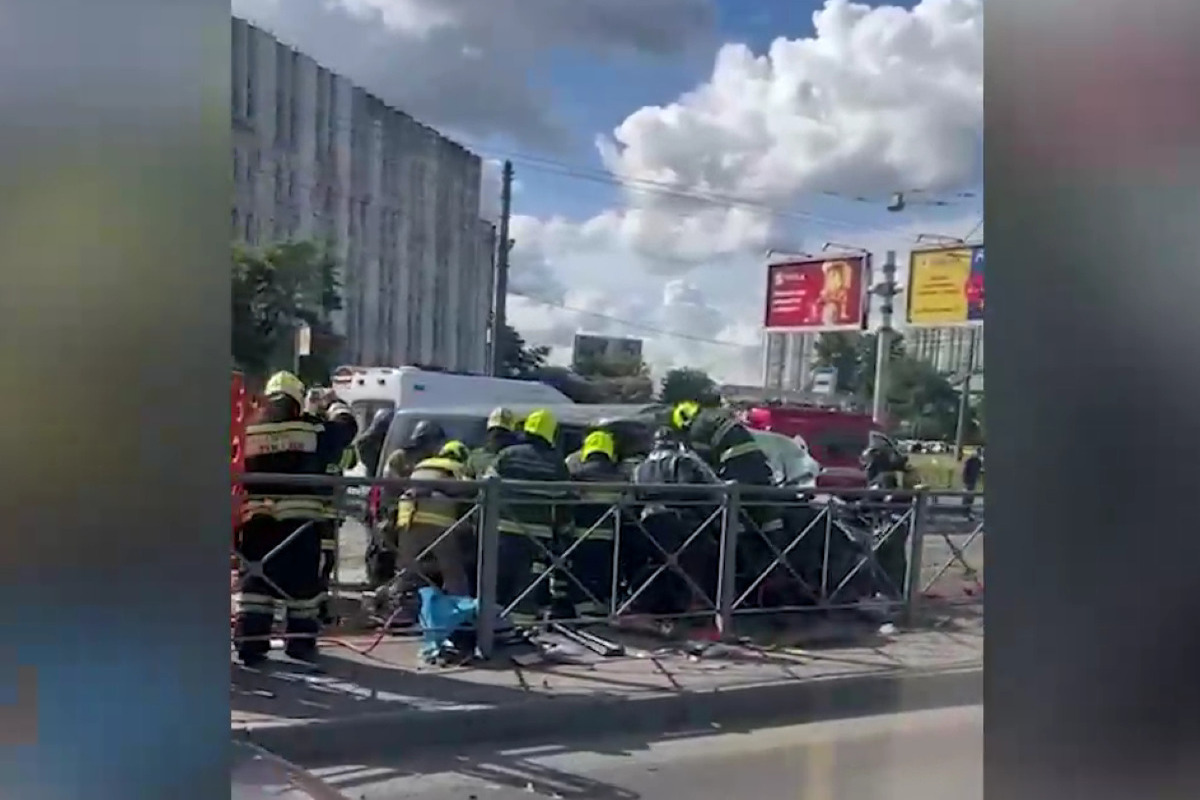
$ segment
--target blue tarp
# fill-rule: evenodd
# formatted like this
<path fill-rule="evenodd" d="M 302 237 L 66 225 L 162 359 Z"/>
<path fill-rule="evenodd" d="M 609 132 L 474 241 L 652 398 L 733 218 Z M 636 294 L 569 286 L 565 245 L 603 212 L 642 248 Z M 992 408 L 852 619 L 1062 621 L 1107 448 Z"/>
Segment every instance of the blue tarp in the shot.
<path fill-rule="evenodd" d="M 422 630 L 422 640 L 421 657 L 427 661 L 435 661 L 451 644 L 451 636 L 455 631 L 473 625 L 478 613 L 478 600 L 474 598 L 449 595 L 434 587 L 423 587 L 418 592 L 420 600 L 419 622 Z"/>

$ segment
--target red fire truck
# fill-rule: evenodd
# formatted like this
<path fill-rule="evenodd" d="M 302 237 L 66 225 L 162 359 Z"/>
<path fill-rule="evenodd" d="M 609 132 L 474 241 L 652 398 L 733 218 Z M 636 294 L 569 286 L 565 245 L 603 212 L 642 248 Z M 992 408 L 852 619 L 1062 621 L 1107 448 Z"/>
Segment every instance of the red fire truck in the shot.
<path fill-rule="evenodd" d="M 866 486 L 866 479 L 858 459 L 868 444 L 871 431 L 884 429 L 874 422 L 871 415 L 846 399 L 819 395 L 779 392 L 773 392 L 756 387 L 722 387 L 722 396 L 726 402 L 739 409 L 746 424 L 751 428 L 802 438 L 812 456 L 823 468 L 816 482 L 819 487 L 834 488 L 850 488 Z"/>

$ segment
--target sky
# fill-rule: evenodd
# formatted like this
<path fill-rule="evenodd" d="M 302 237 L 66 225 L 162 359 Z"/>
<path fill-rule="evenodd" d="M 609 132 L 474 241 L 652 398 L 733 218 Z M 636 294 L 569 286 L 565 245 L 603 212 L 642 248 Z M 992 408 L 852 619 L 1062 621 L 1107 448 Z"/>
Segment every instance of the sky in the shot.
<path fill-rule="evenodd" d="M 723 382 L 759 382 L 767 251 L 818 252 L 827 244 L 896 253 L 902 269 L 919 235 L 982 238 L 983 0 L 931 0 L 895 5 L 828 0 L 233 0 L 233 11 L 485 157 L 485 218 L 498 213 L 500 163 L 511 158 L 515 171 L 509 320 L 529 342 L 552 347 L 552 361 L 566 363 L 575 332 L 644 337 L 646 360 L 657 375 L 680 365 L 704 369 Z M 909 204 L 898 214 L 885 208 L 893 192 L 906 191 Z"/>

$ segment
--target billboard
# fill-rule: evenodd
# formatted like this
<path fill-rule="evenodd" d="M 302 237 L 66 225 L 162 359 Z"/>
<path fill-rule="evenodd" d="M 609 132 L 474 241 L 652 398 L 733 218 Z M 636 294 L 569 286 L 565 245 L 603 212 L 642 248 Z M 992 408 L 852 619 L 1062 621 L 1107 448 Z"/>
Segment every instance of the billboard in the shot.
<path fill-rule="evenodd" d="M 778 262 L 768 266 L 768 280 L 764 325 L 768 331 L 812 332 L 850 330 L 860 330 L 864 323 L 867 276 L 870 266 L 869 257 L 841 255 L 830 259 Z"/>
<path fill-rule="evenodd" d="M 643 357 L 643 340 L 638 338 L 604 336 L 600 335 L 576 334 L 574 338 L 572 356 L 572 367 L 578 369 L 581 365 L 599 360 L 619 362 L 634 361 L 641 362 Z"/>
<path fill-rule="evenodd" d="M 907 323 L 915 327 L 955 327 L 981 325 L 984 320 L 984 293 L 985 251 L 983 245 L 911 252 L 907 294 Z"/>

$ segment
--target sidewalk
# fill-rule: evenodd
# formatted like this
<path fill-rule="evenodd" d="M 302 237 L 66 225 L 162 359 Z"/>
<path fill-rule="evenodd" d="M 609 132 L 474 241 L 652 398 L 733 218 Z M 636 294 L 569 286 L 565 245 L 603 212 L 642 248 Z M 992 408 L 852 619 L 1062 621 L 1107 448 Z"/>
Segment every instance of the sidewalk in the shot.
<path fill-rule="evenodd" d="M 775 720 L 819 719 L 981 702 L 982 614 L 960 613 L 936 627 L 851 642 L 832 642 L 809 626 L 807 640 L 763 647 L 713 645 L 700 656 L 643 634 L 604 632 L 627 646 L 627 656 L 606 659 L 579 648 L 565 648 L 559 657 L 526 668 L 501 660 L 491 665 L 446 669 L 418 666 L 416 641 L 389 637 L 368 655 L 361 654 L 374 637 L 351 637 L 326 644 L 323 661 L 316 670 L 280 659 L 264 671 L 232 666 L 232 732 L 298 763 L 353 763 L 355 759 L 412 748 L 491 741 L 554 740 L 638 730 L 765 724 Z"/>

